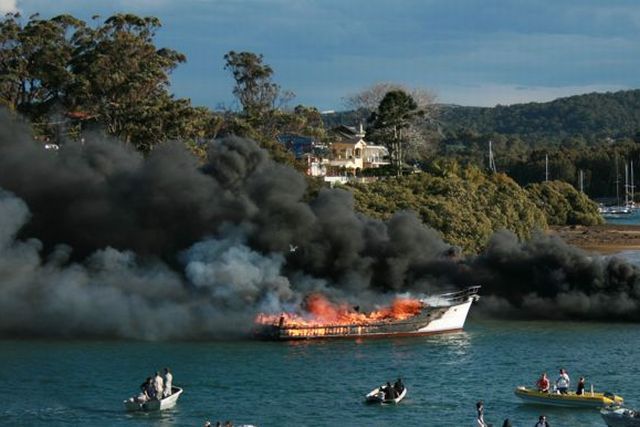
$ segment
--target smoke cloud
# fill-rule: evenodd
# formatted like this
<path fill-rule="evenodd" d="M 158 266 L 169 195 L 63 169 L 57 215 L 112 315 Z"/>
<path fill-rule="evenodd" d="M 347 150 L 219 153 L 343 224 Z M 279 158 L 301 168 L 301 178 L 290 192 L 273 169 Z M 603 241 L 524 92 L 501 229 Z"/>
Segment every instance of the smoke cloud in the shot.
<path fill-rule="evenodd" d="M 640 268 L 618 257 L 593 256 L 567 244 L 557 237 L 538 234 L 528 241 L 521 244 L 513 234 L 502 231 L 494 235 L 484 253 L 468 262 L 468 267 L 479 282 L 485 285 L 483 291 L 494 297 L 485 300 L 484 309 L 493 316 L 541 319 L 567 319 L 640 321 Z"/>
<path fill-rule="evenodd" d="M 69 141 L 56 151 L 48 151 L 34 141 L 27 126 L 2 115 L 0 130 L 0 313 L 0 336 L 116 337 L 138 339 L 189 339 L 225 337 L 249 333 L 255 313 L 296 308 L 307 293 L 317 291 L 367 307 L 384 301 L 387 295 L 403 292 L 428 293 L 450 286 L 484 285 L 480 309 L 493 316 L 638 320 L 639 269 L 621 260 L 593 258 L 559 240 L 540 235 L 522 244 L 509 232 L 496 233 L 484 254 L 464 260 L 450 255 L 456 252 L 412 213 L 400 212 L 384 223 L 356 213 L 350 192 L 324 189 L 312 201 L 305 201 L 306 185 L 304 178 L 292 169 L 276 163 L 252 141 L 233 137 L 208 144 L 208 163 L 202 164 L 179 143 L 162 144 L 145 158 L 126 145 L 94 135 L 86 138 L 85 144 Z"/>

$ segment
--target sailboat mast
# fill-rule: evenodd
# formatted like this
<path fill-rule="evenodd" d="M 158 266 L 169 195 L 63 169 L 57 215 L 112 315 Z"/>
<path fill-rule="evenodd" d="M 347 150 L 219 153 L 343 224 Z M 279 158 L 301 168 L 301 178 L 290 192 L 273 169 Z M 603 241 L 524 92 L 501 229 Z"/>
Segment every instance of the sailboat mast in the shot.
<path fill-rule="evenodd" d="M 618 206 L 620 205 L 619 190 L 619 177 L 618 158 L 616 153 L 615 160 L 615 175 L 616 195 L 616 205 Z"/>
<path fill-rule="evenodd" d="M 634 189 L 635 188 L 634 181 L 633 164 L 633 162 L 631 159 L 630 164 L 630 194 L 631 202 L 632 206 L 635 202 L 635 198 Z"/>
<path fill-rule="evenodd" d="M 489 168 L 492 173 L 496 173 L 496 169 L 495 162 L 492 149 L 492 142 L 493 141 L 489 140 Z"/>
<path fill-rule="evenodd" d="M 546 154 L 545 157 L 545 182 L 548 182 L 549 178 L 548 158 L 548 154 Z"/>
<path fill-rule="evenodd" d="M 629 164 L 625 163 L 625 184 L 624 188 L 625 194 L 625 206 L 629 206 L 629 183 L 628 185 L 629 179 L 629 170 L 628 165 Z"/>
<path fill-rule="evenodd" d="M 583 193 L 584 193 L 584 188 L 583 184 L 584 174 L 582 169 L 580 170 L 579 171 L 579 184 L 580 192 Z"/>

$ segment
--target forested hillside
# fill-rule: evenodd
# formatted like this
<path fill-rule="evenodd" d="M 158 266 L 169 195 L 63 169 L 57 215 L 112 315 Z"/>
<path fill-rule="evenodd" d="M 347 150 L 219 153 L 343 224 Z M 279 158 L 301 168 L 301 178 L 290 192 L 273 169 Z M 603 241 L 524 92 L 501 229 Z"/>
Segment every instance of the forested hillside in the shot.
<path fill-rule="evenodd" d="M 481 134 L 497 133 L 507 135 L 517 135 L 526 140 L 541 139 L 561 140 L 567 137 L 580 135 L 588 139 L 607 137 L 619 138 L 624 137 L 634 137 L 640 129 L 640 90 L 629 90 L 612 93 L 594 93 L 557 99 L 546 103 L 530 103 L 507 106 L 497 106 L 493 108 L 452 106 L 441 106 L 439 120 L 444 131 L 456 133 L 463 131 L 470 131 Z"/>
<path fill-rule="evenodd" d="M 568 137 L 581 136 L 588 140 L 595 141 L 604 137 L 621 138 L 634 138 L 640 130 L 640 89 L 623 91 L 602 93 L 593 93 L 562 98 L 543 103 L 536 102 L 492 107 L 475 107 L 444 104 L 438 105 L 436 119 L 441 133 L 445 135 L 478 134 L 499 134 L 520 137 L 524 140 L 531 142 L 543 139 L 547 141 L 560 141 Z M 366 121 L 367 111 L 342 111 L 323 115 L 323 120 L 328 128 L 341 124 L 355 125 L 359 121 Z"/>

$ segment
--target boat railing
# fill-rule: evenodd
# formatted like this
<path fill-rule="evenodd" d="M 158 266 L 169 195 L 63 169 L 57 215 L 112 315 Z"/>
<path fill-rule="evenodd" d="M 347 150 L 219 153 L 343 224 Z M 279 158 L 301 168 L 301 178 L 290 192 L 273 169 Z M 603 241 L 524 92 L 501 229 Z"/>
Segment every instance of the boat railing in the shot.
<path fill-rule="evenodd" d="M 461 290 L 442 294 L 438 295 L 437 298 L 447 301 L 449 304 L 453 305 L 466 302 L 472 297 L 475 301 L 478 297 L 478 293 L 482 285 L 474 285 Z"/>

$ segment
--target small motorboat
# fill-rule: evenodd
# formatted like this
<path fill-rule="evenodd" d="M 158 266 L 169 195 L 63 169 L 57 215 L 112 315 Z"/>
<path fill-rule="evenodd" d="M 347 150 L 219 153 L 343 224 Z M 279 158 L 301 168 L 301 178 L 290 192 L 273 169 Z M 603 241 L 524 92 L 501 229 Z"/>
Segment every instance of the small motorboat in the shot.
<path fill-rule="evenodd" d="M 172 386 L 172 394 L 160 400 L 149 400 L 145 402 L 139 402 L 135 396 L 123 401 L 126 411 L 157 411 L 171 408 L 175 406 L 180 396 L 183 392 L 183 388 Z"/>
<path fill-rule="evenodd" d="M 365 398 L 367 403 L 376 403 L 384 405 L 391 404 L 396 404 L 400 402 L 406 395 L 407 391 L 407 386 L 403 387 L 402 391 L 393 399 L 389 399 L 385 398 L 386 393 L 385 392 L 387 387 L 388 386 L 384 385 L 376 388 L 367 394 Z"/>
<path fill-rule="evenodd" d="M 523 386 L 518 386 L 515 391 L 515 395 L 522 399 L 526 403 L 560 406 L 566 407 L 599 408 L 615 404 L 616 405 L 622 404 L 624 398 L 607 392 L 586 392 L 582 395 L 578 395 L 573 392 L 562 394 L 555 392 L 541 392 L 535 389 L 527 388 Z"/>
<path fill-rule="evenodd" d="M 605 422 L 608 427 L 640 427 L 640 412 L 633 410 L 616 406 L 601 409 L 600 413 Z"/>

